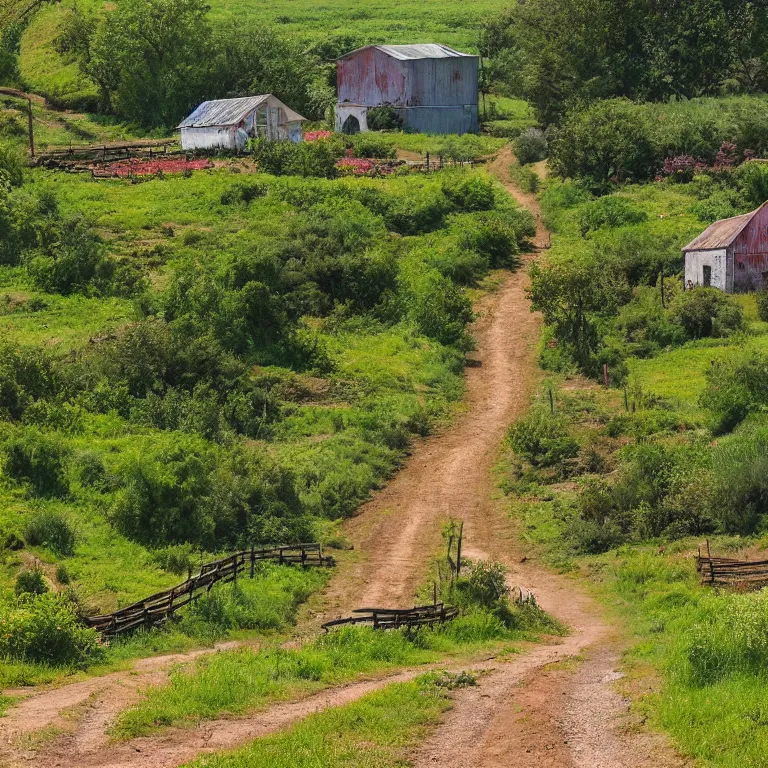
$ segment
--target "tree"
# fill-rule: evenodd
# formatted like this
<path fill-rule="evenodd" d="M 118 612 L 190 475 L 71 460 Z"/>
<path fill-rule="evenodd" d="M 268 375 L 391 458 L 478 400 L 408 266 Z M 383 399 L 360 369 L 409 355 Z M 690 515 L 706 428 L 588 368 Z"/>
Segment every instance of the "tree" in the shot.
<path fill-rule="evenodd" d="M 84 65 L 86 71 L 100 86 L 104 107 L 127 119 L 135 120 L 145 127 L 160 126 L 172 127 L 195 103 L 201 90 L 200 82 L 204 72 L 200 62 L 205 56 L 211 33 L 207 18 L 209 7 L 201 0 L 121 0 L 116 9 L 103 18 L 90 41 L 88 58 Z"/>

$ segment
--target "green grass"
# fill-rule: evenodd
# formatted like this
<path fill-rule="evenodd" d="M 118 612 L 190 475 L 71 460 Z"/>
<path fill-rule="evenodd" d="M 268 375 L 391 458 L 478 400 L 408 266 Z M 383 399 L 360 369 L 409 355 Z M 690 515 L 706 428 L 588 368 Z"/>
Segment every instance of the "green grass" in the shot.
<path fill-rule="evenodd" d="M 488 612 L 479 611 L 458 618 L 444 627 L 433 630 L 425 629 L 410 637 L 404 631 L 382 632 L 367 628 L 343 628 L 324 635 L 296 650 L 277 648 L 255 652 L 249 649 L 218 653 L 175 671 L 167 685 L 148 687 L 141 702 L 119 716 L 112 733 L 117 739 L 127 739 L 146 734 L 165 726 L 190 724 L 205 719 L 259 709 L 272 702 L 298 698 L 367 675 L 408 666 L 413 667 L 465 656 L 492 648 L 508 653 L 515 649 L 508 644 L 537 638 L 539 618 L 520 613 L 520 629 L 507 629 Z"/>
<path fill-rule="evenodd" d="M 259 739 L 246 746 L 231 752 L 203 757 L 193 763 L 188 764 L 188 768 L 244 768 L 257 765 L 261 768 L 327 768 L 348 766 L 358 768 L 378 768 L 407 765 L 408 749 L 417 745 L 439 720 L 441 714 L 450 708 L 450 700 L 444 688 L 438 684 L 434 676 L 426 675 L 412 682 L 393 684 L 380 691 L 368 695 L 356 702 L 311 716 L 284 732 Z"/>

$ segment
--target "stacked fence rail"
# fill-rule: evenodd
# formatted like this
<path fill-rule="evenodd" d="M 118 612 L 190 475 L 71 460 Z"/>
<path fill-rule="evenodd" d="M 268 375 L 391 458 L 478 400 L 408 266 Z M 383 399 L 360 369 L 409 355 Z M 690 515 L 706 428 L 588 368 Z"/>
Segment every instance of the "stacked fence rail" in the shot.
<path fill-rule="evenodd" d="M 755 588 L 764 586 L 768 584 L 768 560 L 754 561 L 741 560 L 733 558 L 715 557 L 710 555 L 708 542 L 706 554 L 702 554 L 701 548 L 696 556 L 696 567 L 701 577 L 702 583 L 709 585 L 753 587 Z"/>
<path fill-rule="evenodd" d="M 458 617 L 458 609 L 440 602 L 425 606 L 418 606 L 408 609 L 370 608 L 355 609 L 352 616 L 326 622 L 321 626 L 327 631 L 334 627 L 345 625 L 365 625 L 384 630 L 440 624 Z"/>
<path fill-rule="evenodd" d="M 304 566 L 326 567 L 334 564 L 333 558 L 323 555 L 319 544 L 302 544 L 298 545 L 244 550 L 202 565 L 198 574 L 190 577 L 184 582 L 169 589 L 159 592 L 109 614 L 83 617 L 84 624 L 98 631 L 105 639 L 141 629 L 160 627 L 180 609 L 197 599 L 205 592 L 209 592 L 215 584 L 234 582 L 242 572 L 247 570 L 250 577 L 254 576 L 257 563 L 266 561 Z"/>

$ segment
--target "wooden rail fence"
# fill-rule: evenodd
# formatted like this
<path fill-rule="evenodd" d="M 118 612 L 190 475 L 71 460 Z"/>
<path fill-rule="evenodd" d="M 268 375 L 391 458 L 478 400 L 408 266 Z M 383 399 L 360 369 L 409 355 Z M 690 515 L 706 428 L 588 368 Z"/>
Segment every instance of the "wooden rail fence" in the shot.
<path fill-rule="evenodd" d="M 236 581 L 238 574 L 247 569 L 253 579 L 256 563 L 268 561 L 286 564 L 324 567 L 334 565 L 333 557 L 322 555 L 321 546 L 313 543 L 279 547 L 244 550 L 218 560 L 202 565 L 198 574 L 189 578 L 183 583 L 143 599 L 109 614 L 82 617 L 85 624 L 95 629 L 105 638 L 111 637 L 141 629 L 161 626 L 178 610 L 199 598 L 203 592 L 209 592 L 216 583 L 224 583 Z"/>
<path fill-rule="evenodd" d="M 716 557 L 711 556 L 708 541 L 706 547 L 706 554 L 702 554 L 700 547 L 696 559 L 696 567 L 701 576 L 702 584 L 715 585 L 758 587 L 768 584 L 768 560 L 754 561 L 739 560 L 734 558 Z"/>
<path fill-rule="evenodd" d="M 458 617 L 458 608 L 447 606 L 443 602 L 425 606 L 418 606 L 408 609 L 368 608 L 363 608 L 352 611 L 353 616 L 341 618 L 326 622 L 322 626 L 326 631 L 337 626 L 362 624 L 369 625 L 376 629 L 397 629 L 403 627 L 415 627 L 443 623 Z"/>

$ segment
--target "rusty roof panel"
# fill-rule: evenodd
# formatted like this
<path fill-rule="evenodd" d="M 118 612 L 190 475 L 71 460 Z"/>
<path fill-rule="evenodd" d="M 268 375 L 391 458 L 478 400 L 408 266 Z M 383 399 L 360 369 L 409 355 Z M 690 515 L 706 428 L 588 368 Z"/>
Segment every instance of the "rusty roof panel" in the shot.
<path fill-rule="evenodd" d="M 374 48 L 394 58 L 401 60 L 430 59 L 476 57 L 456 50 L 441 44 L 415 44 L 413 45 L 377 45 L 367 46 L 350 52 L 341 57 L 342 59 L 356 54 L 369 48 Z"/>
<path fill-rule="evenodd" d="M 282 106 L 287 121 L 302 121 L 306 119 L 292 110 L 270 94 L 260 95 L 238 98 L 207 101 L 200 104 L 177 128 L 190 128 L 224 126 L 236 125 L 247 117 L 252 111 L 269 102 L 271 106 Z"/>
<path fill-rule="evenodd" d="M 758 209 L 749 213 L 718 221 L 711 225 L 700 235 L 683 248 L 683 252 L 702 250 L 714 250 L 729 247 L 757 213 Z"/>

